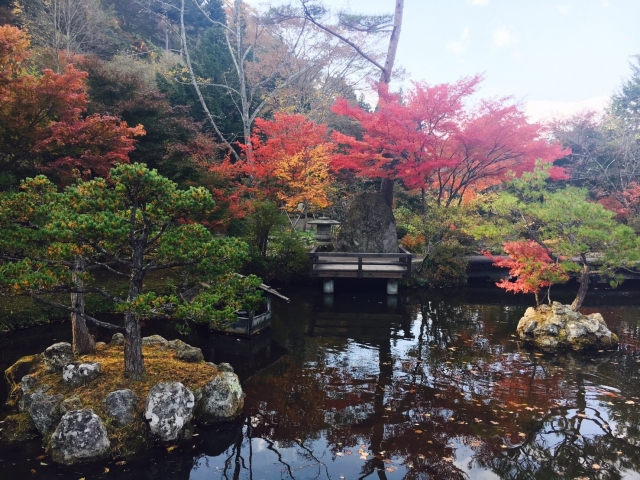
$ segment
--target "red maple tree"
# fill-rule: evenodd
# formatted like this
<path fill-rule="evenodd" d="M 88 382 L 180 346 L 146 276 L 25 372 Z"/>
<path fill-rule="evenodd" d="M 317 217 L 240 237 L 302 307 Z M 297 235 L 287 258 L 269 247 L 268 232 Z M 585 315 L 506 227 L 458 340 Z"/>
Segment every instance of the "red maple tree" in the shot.
<path fill-rule="evenodd" d="M 340 98 L 333 107 L 334 112 L 358 121 L 363 131 L 361 139 L 335 132 L 332 138 L 342 146 L 340 153 L 333 156 L 333 168 L 351 170 L 360 176 L 401 180 L 408 189 L 422 188 L 432 190 L 440 203 L 462 202 L 465 197 L 502 181 L 508 172 L 520 173 L 533 170 L 536 160 L 551 162 L 566 155 L 560 146 L 547 141 L 542 125 L 528 123 L 519 106 L 511 103 L 506 99 L 483 101 L 470 105 L 469 100 L 482 78 L 478 76 L 463 79 L 455 83 L 431 86 L 417 81 L 404 97 L 390 92 L 385 84 L 378 85 L 379 101 L 376 112 L 368 112 Z M 556 168 L 551 171 L 553 178 L 561 177 L 564 171 Z"/>
<path fill-rule="evenodd" d="M 57 74 L 47 68 L 39 75 L 32 74 L 26 62 L 29 57 L 29 40 L 26 34 L 14 26 L 1 26 L 0 31 L 0 166 L 4 172 L 20 175 L 37 171 L 55 172 L 60 178 L 82 174 L 86 175 L 104 176 L 115 163 L 129 161 L 128 154 L 134 147 L 133 137 L 145 133 L 141 125 L 131 128 L 117 118 L 96 115 L 84 117 L 88 101 L 84 81 L 87 75 L 68 63 L 63 74 Z"/>
<path fill-rule="evenodd" d="M 509 258 L 498 258 L 485 251 L 485 255 L 492 259 L 494 265 L 503 268 L 508 268 L 511 277 L 515 277 L 514 281 L 503 279 L 495 284 L 500 288 L 517 293 L 534 293 L 537 307 L 539 304 L 539 291 L 544 287 L 549 287 L 553 284 L 566 282 L 570 277 L 561 264 L 552 259 L 545 248 L 534 241 L 517 241 L 504 243 L 503 247 Z"/>

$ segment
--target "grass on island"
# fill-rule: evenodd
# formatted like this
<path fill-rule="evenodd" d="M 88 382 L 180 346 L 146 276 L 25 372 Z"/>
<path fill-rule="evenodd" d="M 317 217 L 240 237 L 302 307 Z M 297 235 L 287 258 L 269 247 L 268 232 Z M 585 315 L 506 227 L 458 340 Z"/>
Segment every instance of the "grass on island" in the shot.
<path fill-rule="evenodd" d="M 77 357 L 76 361 L 84 363 L 97 362 L 101 363 L 101 369 L 98 377 L 84 386 L 72 387 L 62 382 L 62 373 L 46 373 L 42 363 L 32 375 L 38 379 L 39 384 L 45 384 L 53 386 L 47 393 L 51 395 L 62 394 L 67 398 L 74 395 L 78 396 L 84 409 L 91 408 L 102 420 L 105 425 L 111 445 L 111 455 L 115 458 L 129 456 L 151 445 L 152 441 L 148 434 L 148 427 L 144 418 L 144 413 L 147 395 L 150 389 L 158 383 L 178 381 L 192 391 L 200 389 L 220 372 L 216 368 L 204 362 L 188 363 L 175 358 L 175 350 L 160 346 L 143 346 L 143 351 L 146 373 L 141 380 L 133 381 L 124 377 L 124 349 L 123 345 L 99 344 L 95 355 L 84 355 Z M 137 398 L 136 408 L 133 414 L 134 420 L 126 426 L 121 426 L 112 418 L 108 416 L 103 402 L 108 393 L 123 389 L 131 389 Z M 25 412 L 21 416 L 29 414 Z"/>

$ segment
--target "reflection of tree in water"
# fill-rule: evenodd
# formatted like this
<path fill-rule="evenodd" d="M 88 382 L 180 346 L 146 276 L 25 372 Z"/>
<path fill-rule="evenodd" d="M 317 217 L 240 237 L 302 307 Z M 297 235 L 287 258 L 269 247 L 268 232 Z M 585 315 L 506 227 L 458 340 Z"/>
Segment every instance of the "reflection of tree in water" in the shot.
<path fill-rule="evenodd" d="M 296 446 L 299 455 L 308 455 L 310 463 L 318 458 L 305 445 L 323 437 L 333 455 L 364 444 L 371 454 L 363 464 L 360 476 L 384 478 L 388 458 L 407 467 L 406 479 L 468 478 L 459 462 L 468 457 L 468 468 L 489 468 L 505 479 L 554 478 L 560 470 L 570 478 L 576 475 L 609 479 L 621 478 L 623 469 L 640 470 L 640 452 L 633 442 L 640 444 L 638 408 L 627 404 L 614 393 L 595 387 L 610 368 L 636 378 L 639 370 L 632 356 L 618 355 L 579 360 L 568 354 L 543 357 L 523 349 L 511 334 L 524 309 L 485 305 L 468 305 L 461 299 L 413 298 L 407 307 L 413 317 L 413 326 L 388 324 L 386 329 L 353 326 L 343 335 L 335 329 L 323 336 L 316 327 L 313 340 L 304 342 L 304 351 L 298 351 L 254 377 L 247 387 L 248 398 L 258 399 L 249 406 L 249 413 L 256 422 L 249 435 L 267 440 L 275 448 Z M 395 334 L 409 328 L 415 337 L 403 349 L 396 346 L 403 338 Z M 456 458 L 459 448 L 469 452 L 466 458 Z M 588 422 L 588 433 L 580 433 Z M 593 463 L 603 467 L 595 471 Z"/>

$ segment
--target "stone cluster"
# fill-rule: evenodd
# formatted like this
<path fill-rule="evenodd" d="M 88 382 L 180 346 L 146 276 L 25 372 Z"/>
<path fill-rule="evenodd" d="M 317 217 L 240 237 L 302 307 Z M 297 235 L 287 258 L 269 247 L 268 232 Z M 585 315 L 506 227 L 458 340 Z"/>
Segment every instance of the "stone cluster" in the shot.
<path fill-rule="evenodd" d="M 559 349 L 571 349 L 575 351 L 584 351 L 596 349 L 606 349 L 615 348 L 618 343 L 618 337 L 610 331 L 600 313 L 595 313 L 588 315 L 583 315 L 573 310 L 567 305 L 563 305 L 554 301 L 552 305 L 542 305 L 538 309 L 528 308 L 518 324 L 517 333 L 521 339 L 536 346 L 545 351 L 555 351 Z"/>
<path fill-rule="evenodd" d="M 84 408 L 80 397 L 73 392 L 67 396 L 50 394 L 51 385 L 40 383 L 36 376 L 30 374 L 42 363 L 46 372 L 62 374 L 62 382 L 73 388 L 88 384 L 100 376 L 101 363 L 86 363 L 74 362 L 71 345 L 67 343 L 58 343 L 46 349 L 43 354 L 22 358 L 6 371 L 5 375 L 10 384 L 12 405 L 24 414 L 28 414 L 39 434 L 45 438 L 51 434 L 48 444 L 53 461 L 69 465 L 101 459 L 109 455 L 110 443 L 103 419 L 90 408 Z M 167 382 L 153 385 L 146 398 L 143 416 L 146 421 L 146 435 L 162 443 L 175 441 L 192 436 L 193 423 L 206 424 L 231 420 L 240 414 L 244 405 L 244 395 L 237 376 L 229 364 L 211 365 L 215 368 L 216 374 L 202 389 L 192 391 L 179 382 Z M 128 425 L 141 413 L 137 409 L 140 399 L 128 388 L 107 393 L 102 403 L 108 419 L 116 428 Z M 178 340 L 169 341 L 158 335 L 143 338 L 143 345 L 175 350 L 175 358 L 187 362 L 200 362 L 204 360 L 201 350 Z M 125 342 L 122 334 L 115 334 L 111 345 L 121 345 Z M 27 437 L 4 435 L 9 439 L 19 440 Z"/>

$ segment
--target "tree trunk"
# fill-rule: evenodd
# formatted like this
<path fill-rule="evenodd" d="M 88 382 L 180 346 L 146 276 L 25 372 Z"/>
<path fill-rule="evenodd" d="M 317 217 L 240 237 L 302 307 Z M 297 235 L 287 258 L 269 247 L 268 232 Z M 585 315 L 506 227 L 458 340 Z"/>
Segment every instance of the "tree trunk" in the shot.
<path fill-rule="evenodd" d="M 394 179 L 383 178 L 381 182 L 380 189 L 380 193 L 390 208 L 393 208 L 393 199 L 394 195 L 393 191 L 394 187 Z"/>
<path fill-rule="evenodd" d="M 583 266 L 579 280 L 580 286 L 576 297 L 572 303 L 570 308 L 574 311 L 577 311 L 582 305 L 586 296 L 588 289 L 590 277 L 590 273 L 589 266 L 587 263 L 586 257 L 582 254 Z"/>
<path fill-rule="evenodd" d="M 381 82 L 386 84 L 390 83 L 398 45 L 402 26 L 404 4 L 404 0 L 396 0 L 393 29 L 390 37 L 388 49 L 384 67 L 384 69 L 381 74 Z"/>
<path fill-rule="evenodd" d="M 124 342 L 125 377 L 136 380 L 140 379 L 145 374 L 145 367 L 142 352 L 142 345 L 141 328 L 137 317 L 134 312 L 128 311 L 125 315 L 125 344 Z M 130 282 L 128 300 L 129 303 L 133 302 L 142 292 L 144 274 L 143 267 L 144 247 L 147 239 L 133 243 L 133 250 L 132 261 L 133 267 Z"/>
<path fill-rule="evenodd" d="M 91 354 L 95 353 L 95 342 L 88 330 L 85 320 L 82 315 L 85 309 L 84 293 L 71 293 L 71 307 L 78 310 L 80 314 L 75 312 L 71 313 L 72 337 L 73 351 L 75 355 Z M 84 285 L 80 273 L 84 272 L 86 266 L 84 260 L 81 256 L 77 256 L 75 260 L 75 265 L 72 274 L 72 279 L 74 284 L 78 289 L 82 289 Z"/>
<path fill-rule="evenodd" d="M 144 361 L 142 353 L 142 341 L 140 325 L 133 312 L 127 312 L 125 315 L 125 342 L 124 347 L 125 373 L 125 377 L 136 380 L 140 379 L 144 375 L 145 371 Z"/>

